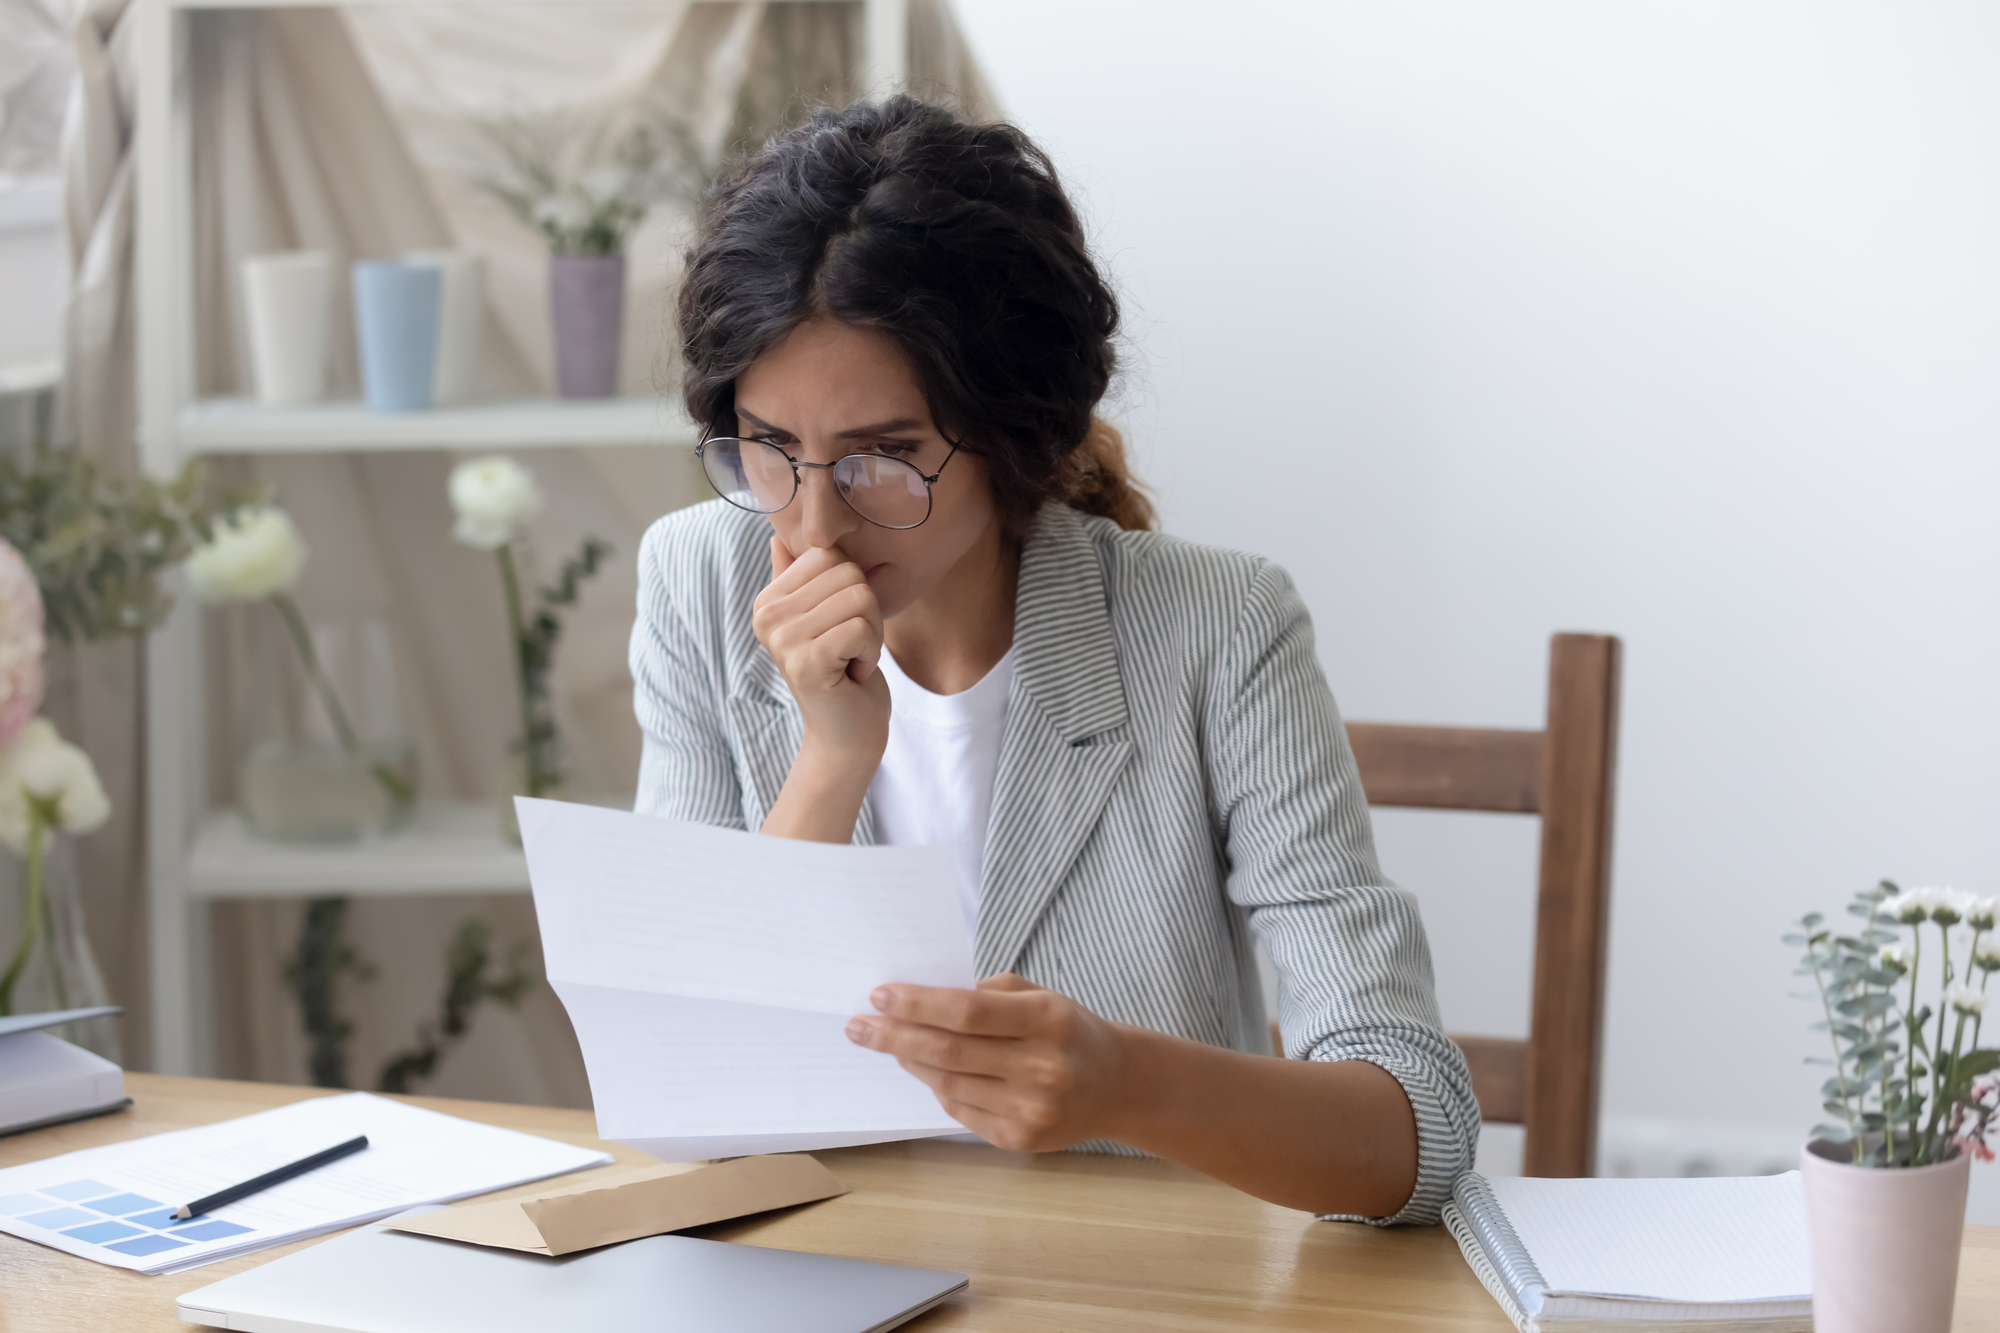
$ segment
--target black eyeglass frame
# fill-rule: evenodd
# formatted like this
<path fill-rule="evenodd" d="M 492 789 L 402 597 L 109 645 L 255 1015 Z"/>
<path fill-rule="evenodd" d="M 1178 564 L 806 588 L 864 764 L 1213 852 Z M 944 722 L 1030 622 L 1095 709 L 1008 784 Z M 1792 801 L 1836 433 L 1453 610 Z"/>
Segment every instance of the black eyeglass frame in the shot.
<path fill-rule="evenodd" d="M 858 509 L 836 484 L 836 491 L 850 510 L 872 525 L 895 531 L 911 530 L 927 522 L 934 507 L 934 484 L 961 446 L 959 442 L 947 440 L 951 448 L 936 471 L 927 475 L 908 460 L 881 453 L 860 452 L 842 456 L 828 463 L 816 463 L 792 457 L 783 447 L 768 441 L 722 436 L 707 438 L 698 443 L 695 454 L 703 463 L 703 475 L 720 498 L 744 511 L 769 515 L 782 511 L 795 501 L 803 485 L 800 469 L 830 471 L 849 458 L 873 458 L 896 462 L 909 468 L 925 483 L 926 509 L 924 516 L 914 523 L 906 525 L 890 525 L 872 518 Z M 757 509 L 738 504 L 719 488 L 706 470 L 706 451 L 710 444 L 732 441 L 740 446 L 755 446 L 774 450 L 787 460 L 791 468 L 794 484 L 793 492 L 783 505 L 771 510 Z"/>

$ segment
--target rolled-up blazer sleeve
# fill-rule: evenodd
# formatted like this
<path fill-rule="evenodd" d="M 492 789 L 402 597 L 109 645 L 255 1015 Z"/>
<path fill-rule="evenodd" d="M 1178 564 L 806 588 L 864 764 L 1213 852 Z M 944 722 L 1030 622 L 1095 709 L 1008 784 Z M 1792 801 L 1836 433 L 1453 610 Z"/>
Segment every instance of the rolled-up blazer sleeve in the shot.
<path fill-rule="evenodd" d="M 1426 937 L 1413 896 L 1385 881 L 1377 863 L 1358 771 L 1333 697 L 1316 656 L 1309 614 L 1283 569 L 1265 561 L 1252 580 L 1236 626 L 1210 680 L 1206 730 L 1214 795 L 1228 860 L 1227 890 L 1277 965 L 1280 981 L 1280 1026 L 1288 1056 L 1319 1061 L 1365 1060 L 1398 1079 L 1414 1111 L 1420 1143 L 1419 1176 L 1408 1203 L 1391 1217 L 1360 1219 L 1383 1224 L 1436 1222 L 1457 1175 L 1471 1166 L 1481 1120 L 1463 1054 L 1441 1031 Z M 1346 1132 L 1330 1118 L 1326 1133 Z"/>

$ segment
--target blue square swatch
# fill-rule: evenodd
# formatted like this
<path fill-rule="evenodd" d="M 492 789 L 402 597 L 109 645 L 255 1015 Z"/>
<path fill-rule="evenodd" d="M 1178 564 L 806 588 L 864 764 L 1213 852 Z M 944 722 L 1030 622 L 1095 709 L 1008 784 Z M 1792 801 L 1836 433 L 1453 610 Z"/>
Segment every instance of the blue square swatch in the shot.
<path fill-rule="evenodd" d="M 77 1208 L 60 1208 L 24 1216 L 20 1220 L 35 1225 L 55 1230 L 100 1220 L 97 1216 Z"/>
<path fill-rule="evenodd" d="M 250 1232 L 252 1228 L 226 1221 L 214 1220 L 199 1226 L 190 1226 L 179 1229 L 174 1234 L 185 1239 L 201 1241 L 213 1240 Z"/>
<path fill-rule="evenodd" d="M 0 1198 L 0 1215 L 15 1216 L 47 1207 L 50 1201 L 41 1195 L 33 1194 L 18 1194 Z"/>
<path fill-rule="evenodd" d="M 127 1216 L 126 1220 L 137 1225 L 162 1230 L 177 1228 L 208 1220 L 206 1213 L 197 1215 L 189 1219 L 175 1219 L 172 1215 L 178 1209 L 164 1208 L 156 1211 Z"/>
<path fill-rule="evenodd" d="M 62 1234 L 75 1239 L 95 1244 L 103 1244 L 133 1236 L 143 1234 L 139 1229 L 117 1221 L 104 1221 L 64 1231 Z"/>
<path fill-rule="evenodd" d="M 86 1180 L 53 1186 L 41 1187 L 42 1192 L 69 1202 L 75 1202 L 113 1193 L 113 1188 L 93 1181 Z"/>
<path fill-rule="evenodd" d="M 95 1211 L 114 1216 L 120 1216 L 160 1207 L 159 1201 L 135 1194 L 128 1193 L 105 1199 L 96 1200 L 84 1205 Z"/>
<path fill-rule="evenodd" d="M 170 1249 L 182 1247 L 183 1243 L 165 1236 L 149 1234 L 125 1241 L 109 1245 L 104 1248 L 135 1257 L 142 1257 Z"/>

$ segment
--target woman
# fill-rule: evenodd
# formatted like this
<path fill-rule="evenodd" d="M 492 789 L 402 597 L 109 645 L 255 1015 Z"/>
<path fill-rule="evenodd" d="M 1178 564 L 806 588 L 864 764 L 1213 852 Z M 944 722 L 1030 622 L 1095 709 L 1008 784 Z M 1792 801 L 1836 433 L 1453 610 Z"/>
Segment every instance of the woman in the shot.
<path fill-rule="evenodd" d="M 1472 1152 L 1479 1119 L 1463 1057 L 1439 1030 L 1427 948 L 1414 903 L 1380 876 L 1354 763 L 1291 581 L 1270 562 L 1158 536 L 1113 432 L 1092 416 L 1113 372 L 1117 310 L 1046 157 L 1019 132 L 901 98 L 821 113 L 728 172 L 705 207 L 678 305 L 688 410 L 705 429 L 703 466 L 724 498 L 662 518 L 645 538 L 632 660 L 644 747 L 641 812 L 829 842 L 945 843 L 955 852 L 982 980 L 976 992 L 885 985 L 847 1033 L 928 1083 L 951 1116 L 1003 1148 L 1143 1151 L 1182 1162 L 1277 1204 L 1375 1222 L 1432 1222 Z M 1287 1060 L 1271 1059 L 1252 959 L 1253 930 L 1279 966 Z M 1217 465 L 1257 467 L 1240 451 Z"/>

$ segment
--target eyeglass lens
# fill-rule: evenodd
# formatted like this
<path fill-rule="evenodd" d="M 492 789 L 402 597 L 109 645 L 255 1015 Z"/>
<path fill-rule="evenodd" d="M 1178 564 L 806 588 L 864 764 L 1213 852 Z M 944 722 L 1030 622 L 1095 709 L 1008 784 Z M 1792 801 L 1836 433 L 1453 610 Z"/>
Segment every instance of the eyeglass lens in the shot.
<path fill-rule="evenodd" d="M 929 488 L 921 473 L 911 463 L 881 455 L 857 454 L 840 458 L 828 473 L 847 504 L 864 519 L 887 528 L 907 528 L 922 524 L 930 510 Z M 702 455 L 705 472 L 719 494 L 731 503 L 754 512 L 773 513 L 785 508 L 794 498 L 798 483 L 791 460 L 779 447 L 759 442 L 718 437 L 705 442 Z"/>

